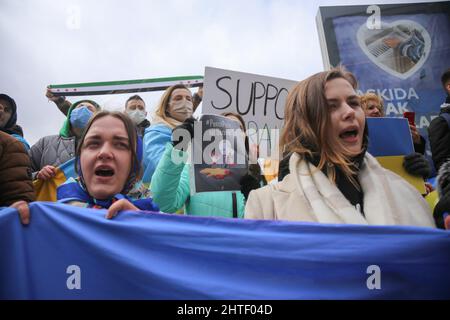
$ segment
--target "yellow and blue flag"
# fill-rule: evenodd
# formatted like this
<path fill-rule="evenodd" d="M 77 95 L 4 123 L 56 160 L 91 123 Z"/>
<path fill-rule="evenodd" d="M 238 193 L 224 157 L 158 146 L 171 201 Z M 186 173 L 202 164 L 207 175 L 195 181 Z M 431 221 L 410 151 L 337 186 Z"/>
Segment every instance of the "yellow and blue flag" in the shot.
<path fill-rule="evenodd" d="M 75 171 L 75 158 L 72 158 L 56 168 L 56 173 L 54 177 L 50 179 L 46 180 L 42 180 L 38 179 L 34 180 L 33 183 L 36 193 L 36 201 L 51 201 L 55 202 L 57 199 L 56 188 L 70 178 L 75 178 L 78 176 Z"/>
<path fill-rule="evenodd" d="M 422 178 L 411 175 L 403 168 L 404 156 L 414 153 L 414 147 L 408 122 L 406 118 L 367 118 L 367 123 L 369 131 L 369 141 L 368 152 L 372 155 L 377 158 L 378 162 L 385 168 L 390 170 L 402 177 L 415 187 L 422 194 L 426 193 L 424 181 Z"/>

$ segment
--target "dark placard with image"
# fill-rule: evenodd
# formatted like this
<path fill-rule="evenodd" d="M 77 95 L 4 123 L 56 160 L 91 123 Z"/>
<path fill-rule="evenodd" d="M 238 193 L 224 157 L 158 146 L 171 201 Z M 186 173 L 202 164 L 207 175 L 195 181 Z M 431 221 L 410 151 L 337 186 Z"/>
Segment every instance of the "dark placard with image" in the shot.
<path fill-rule="evenodd" d="M 201 137 L 195 133 L 193 145 L 193 164 L 191 167 L 191 194 L 203 192 L 232 191 L 239 191 L 241 187 L 240 182 L 241 178 L 247 173 L 248 161 L 245 148 L 245 133 L 241 130 L 239 122 L 223 116 L 213 115 L 202 115 L 197 125 L 201 125 Z"/>

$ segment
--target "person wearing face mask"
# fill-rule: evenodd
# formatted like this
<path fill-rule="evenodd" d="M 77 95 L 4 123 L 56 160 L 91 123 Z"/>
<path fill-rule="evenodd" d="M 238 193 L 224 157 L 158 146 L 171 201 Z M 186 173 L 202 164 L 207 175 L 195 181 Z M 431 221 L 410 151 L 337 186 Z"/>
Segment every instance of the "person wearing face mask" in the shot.
<path fill-rule="evenodd" d="M 192 116 L 193 112 L 192 93 L 186 86 L 179 84 L 168 88 L 163 95 L 155 112 L 153 119 L 152 125 L 145 130 L 144 139 L 144 171 L 143 180 L 144 184 L 149 185 L 151 181 L 154 172 L 160 160 L 165 149 L 166 144 L 171 142 L 172 130 L 183 123 L 184 121 Z"/>
<path fill-rule="evenodd" d="M 254 219 L 283 220 L 339 224 L 384 225 L 404 225 L 430 227 L 435 227 L 428 204 L 415 188 L 398 175 L 382 167 L 374 157 L 367 152 L 368 136 L 365 115 L 356 91 L 357 81 L 353 75 L 341 67 L 313 75 L 294 86 L 287 97 L 285 109 L 285 121 L 280 141 L 280 148 L 284 154 L 290 154 L 289 163 L 289 172 L 281 182 L 252 191 L 249 196 L 245 210 L 245 218 Z"/>
<path fill-rule="evenodd" d="M 146 118 L 147 114 L 146 107 L 144 100 L 138 95 L 133 95 L 126 101 L 125 108 L 125 112 L 130 118 L 136 126 L 139 136 L 141 137 L 144 135 L 145 129 L 150 126 L 150 122 Z"/>
<path fill-rule="evenodd" d="M 65 121 L 58 135 L 54 135 L 46 136 L 42 138 L 32 146 L 29 152 L 32 164 L 33 175 L 33 179 L 47 180 L 54 177 L 56 168 L 60 165 L 71 159 L 75 156 L 75 152 L 78 139 L 82 136 L 83 130 L 94 113 L 100 110 L 100 106 L 96 102 L 89 100 L 82 100 L 73 104 L 70 108 Z"/>

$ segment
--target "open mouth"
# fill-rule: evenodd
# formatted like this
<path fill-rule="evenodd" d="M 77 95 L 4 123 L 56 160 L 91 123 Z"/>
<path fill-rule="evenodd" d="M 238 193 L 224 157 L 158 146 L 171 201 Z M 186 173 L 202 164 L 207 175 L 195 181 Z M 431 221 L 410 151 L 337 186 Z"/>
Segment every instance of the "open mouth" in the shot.
<path fill-rule="evenodd" d="M 351 139 L 352 140 L 356 138 L 358 134 L 358 129 L 356 128 L 350 128 L 345 130 L 338 136 L 341 138 L 345 140 L 347 139 Z"/>
<path fill-rule="evenodd" d="M 114 175 L 114 169 L 113 169 L 109 167 L 100 167 L 95 170 L 95 175 L 103 177 L 110 177 Z"/>

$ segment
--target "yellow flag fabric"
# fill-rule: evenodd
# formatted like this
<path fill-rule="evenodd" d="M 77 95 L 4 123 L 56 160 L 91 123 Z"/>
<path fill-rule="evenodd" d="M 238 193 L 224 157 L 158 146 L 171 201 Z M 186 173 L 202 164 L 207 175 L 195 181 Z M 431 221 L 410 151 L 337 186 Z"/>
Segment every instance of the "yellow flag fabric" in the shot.
<path fill-rule="evenodd" d="M 66 162 L 60 166 L 56 168 L 56 172 L 55 176 L 51 179 L 47 180 L 43 180 L 37 179 L 33 181 L 33 183 L 36 193 L 37 201 L 50 201 L 55 202 L 57 199 L 57 195 L 56 191 L 58 186 L 62 184 L 68 179 L 76 176 L 74 168 L 74 159 L 71 159 Z"/>
<path fill-rule="evenodd" d="M 421 177 L 414 176 L 407 173 L 403 166 L 404 156 L 378 156 L 376 158 L 381 165 L 385 168 L 394 172 L 405 179 L 411 184 L 422 194 L 426 194 L 426 191 L 424 181 Z"/>

